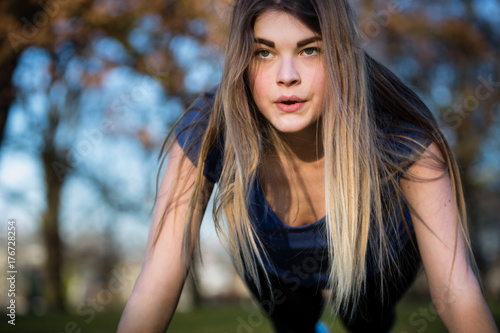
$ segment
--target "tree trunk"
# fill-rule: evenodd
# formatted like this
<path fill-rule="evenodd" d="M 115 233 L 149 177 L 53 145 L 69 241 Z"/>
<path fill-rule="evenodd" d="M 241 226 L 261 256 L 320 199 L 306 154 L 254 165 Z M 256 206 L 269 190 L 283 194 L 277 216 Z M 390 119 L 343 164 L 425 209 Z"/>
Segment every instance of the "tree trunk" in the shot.
<path fill-rule="evenodd" d="M 56 159 L 57 154 L 54 146 L 48 146 L 42 153 L 43 168 L 45 173 L 46 191 L 47 206 L 42 218 L 42 234 L 47 254 L 46 269 L 46 297 L 49 308 L 58 311 L 65 311 L 64 294 L 62 280 L 63 252 L 63 244 L 61 241 L 59 233 L 59 218 L 60 196 L 64 178 L 58 178 L 56 174 L 52 168 L 52 164 Z"/>

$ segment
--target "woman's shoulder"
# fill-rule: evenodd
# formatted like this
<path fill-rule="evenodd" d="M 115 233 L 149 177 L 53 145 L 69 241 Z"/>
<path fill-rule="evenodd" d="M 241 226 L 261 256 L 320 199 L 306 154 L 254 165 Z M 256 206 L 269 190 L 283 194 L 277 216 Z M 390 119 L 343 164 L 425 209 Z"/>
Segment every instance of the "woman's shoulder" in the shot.
<path fill-rule="evenodd" d="M 189 136 L 193 136 L 193 131 L 197 133 L 204 132 L 213 109 L 217 87 L 207 91 L 198 96 L 190 105 L 183 114 L 175 126 L 175 133 L 178 137 L 180 136 L 183 141 Z"/>
<path fill-rule="evenodd" d="M 174 131 L 175 137 L 177 141 L 182 148 L 184 152 L 195 166 L 198 162 L 198 157 L 200 153 L 204 135 L 207 129 L 211 114 L 212 114 L 217 88 L 214 88 L 205 92 L 195 99 L 194 101 L 187 109 L 175 126 Z M 218 179 L 222 165 L 221 158 L 222 154 L 220 150 L 221 144 L 216 144 L 213 149 L 209 152 L 207 159 L 205 163 L 204 173 L 211 181 L 216 182 Z"/>
<path fill-rule="evenodd" d="M 187 124 L 191 123 L 204 120 L 208 120 L 209 116 L 212 112 L 215 99 L 215 96 L 217 91 L 217 87 L 216 87 L 204 92 L 195 99 L 186 110 L 181 119 L 180 124 L 189 125 Z"/>
<path fill-rule="evenodd" d="M 210 111 L 213 107 L 218 87 L 216 86 L 211 89 L 204 92 L 199 96 L 196 99 L 191 105 L 188 110 L 193 109 L 197 109 L 205 113 Z"/>
<path fill-rule="evenodd" d="M 429 128 L 429 122 L 424 121 L 428 118 L 427 110 L 419 115 L 414 117 L 410 117 L 389 111 L 379 111 L 377 114 L 376 124 L 379 137 L 379 142 L 385 152 L 392 161 L 400 165 L 405 165 L 403 169 L 407 169 L 422 152 L 432 144 L 432 136 L 430 131 L 434 129 Z"/>

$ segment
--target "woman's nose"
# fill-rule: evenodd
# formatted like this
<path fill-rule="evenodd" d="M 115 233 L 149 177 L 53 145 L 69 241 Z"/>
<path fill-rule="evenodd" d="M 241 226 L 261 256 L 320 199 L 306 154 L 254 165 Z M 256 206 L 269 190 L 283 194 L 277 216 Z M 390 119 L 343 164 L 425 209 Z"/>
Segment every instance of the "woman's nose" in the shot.
<path fill-rule="evenodd" d="M 276 81 L 278 85 L 289 86 L 300 84 L 301 81 L 299 73 L 292 58 L 285 58 L 281 61 L 277 76 Z"/>

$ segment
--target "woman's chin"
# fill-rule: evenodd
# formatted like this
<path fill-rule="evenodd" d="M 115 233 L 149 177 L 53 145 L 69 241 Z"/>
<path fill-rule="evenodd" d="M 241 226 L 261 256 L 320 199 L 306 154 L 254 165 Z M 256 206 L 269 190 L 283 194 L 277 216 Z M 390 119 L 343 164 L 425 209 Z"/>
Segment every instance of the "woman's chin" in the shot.
<path fill-rule="evenodd" d="M 311 134 L 311 132 L 316 132 L 316 128 L 317 128 L 316 124 L 304 123 L 288 123 L 286 124 L 273 124 L 273 125 L 277 131 L 283 134 L 289 134 L 291 135 L 296 134 L 300 135 L 301 134 L 307 134 L 305 133 Z"/>

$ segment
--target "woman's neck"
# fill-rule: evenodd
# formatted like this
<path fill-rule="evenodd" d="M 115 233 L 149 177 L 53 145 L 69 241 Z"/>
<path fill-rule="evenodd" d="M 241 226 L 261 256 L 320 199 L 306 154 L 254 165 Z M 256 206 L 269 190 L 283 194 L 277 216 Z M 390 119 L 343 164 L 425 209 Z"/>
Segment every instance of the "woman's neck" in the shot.
<path fill-rule="evenodd" d="M 308 163 L 317 162 L 323 159 L 324 154 L 321 131 L 315 127 L 313 128 L 309 128 L 297 133 L 280 133 L 281 136 L 290 153 L 288 158 L 298 163 Z"/>

